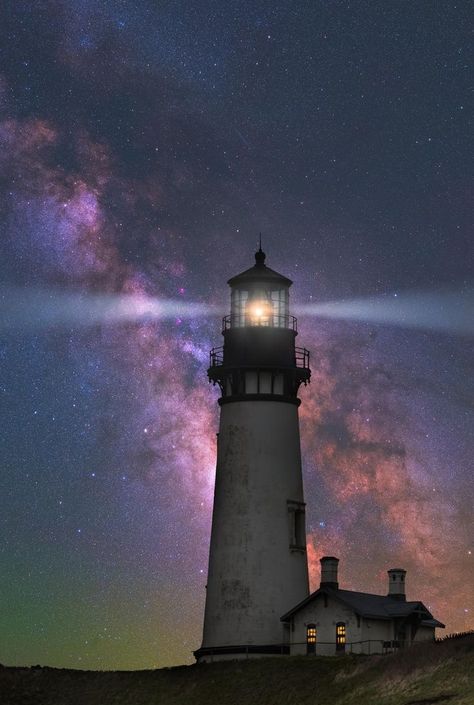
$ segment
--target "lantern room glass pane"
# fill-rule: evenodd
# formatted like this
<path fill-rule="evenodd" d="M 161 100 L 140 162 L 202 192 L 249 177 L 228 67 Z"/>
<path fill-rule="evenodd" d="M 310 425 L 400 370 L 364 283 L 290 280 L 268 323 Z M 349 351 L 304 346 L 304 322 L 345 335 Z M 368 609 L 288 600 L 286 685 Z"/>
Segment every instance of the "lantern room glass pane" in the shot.
<path fill-rule="evenodd" d="M 231 295 L 231 327 L 241 327 L 245 326 L 245 309 L 248 298 L 248 291 L 237 289 L 233 289 Z"/>
<path fill-rule="evenodd" d="M 250 289 L 233 289 L 231 295 L 231 327 L 257 326 L 278 327 L 285 328 L 289 327 L 289 289 L 267 289 L 257 286 Z"/>
<path fill-rule="evenodd" d="M 270 294 L 270 298 L 272 302 L 274 318 L 274 327 L 288 327 L 289 321 L 289 293 L 288 289 L 279 289 L 277 290 L 272 290 Z"/>

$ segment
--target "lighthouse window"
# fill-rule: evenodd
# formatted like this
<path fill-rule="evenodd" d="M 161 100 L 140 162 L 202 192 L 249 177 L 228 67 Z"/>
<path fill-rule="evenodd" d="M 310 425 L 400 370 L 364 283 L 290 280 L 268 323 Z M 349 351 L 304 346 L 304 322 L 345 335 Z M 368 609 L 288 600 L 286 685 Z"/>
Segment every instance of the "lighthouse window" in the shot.
<path fill-rule="evenodd" d="M 277 394 L 281 395 L 284 394 L 283 376 L 282 374 L 278 374 L 274 376 L 273 381 L 273 394 Z"/>
<path fill-rule="evenodd" d="M 259 389 L 260 393 L 268 393 L 268 394 L 272 392 L 272 377 L 270 372 L 261 372 L 259 376 Z"/>
<path fill-rule="evenodd" d="M 344 622 L 339 622 L 336 626 L 336 650 L 341 651 L 345 650 L 346 638 L 346 626 Z"/>
<path fill-rule="evenodd" d="M 258 393 L 258 373 L 255 371 L 245 372 L 245 394 L 254 394 Z"/>
<path fill-rule="evenodd" d="M 246 304 L 248 297 L 248 291 L 238 290 L 240 289 L 233 289 L 231 296 L 231 327 L 242 327 L 246 325 L 245 320 L 245 314 Z"/>
<path fill-rule="evenodd" d="M 289 301 L 289 293 L 287 289 L 271 290 L 271 299 L 273 307 L 273 325 L 276 327 L 288 327 Z"/>
<path fill-rule="evenodd" d="M 304 503 L 292 501 L 288 501 L 288 513 L 289 535 L 289 545 L 291 550 L 305 551 L 306 547 L 305 520 L 305 507 Z"/>

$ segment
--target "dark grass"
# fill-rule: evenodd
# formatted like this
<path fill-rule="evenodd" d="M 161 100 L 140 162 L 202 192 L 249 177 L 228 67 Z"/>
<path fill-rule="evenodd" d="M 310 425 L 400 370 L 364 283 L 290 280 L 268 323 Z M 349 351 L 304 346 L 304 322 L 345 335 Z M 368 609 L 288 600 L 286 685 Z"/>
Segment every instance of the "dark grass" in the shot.
<path fill-rule="evenodd" d="M 460 638 L 422 645 L 387 656 L 297 657 L 268 658 L 178 667 L 153 671 L 109 672 L 81 671 L 46 668 L 0 668 L 0 705 L 293 705 L 434 705 L 438 703 L 452 705 L 474 705 L 474 634 Z"/>

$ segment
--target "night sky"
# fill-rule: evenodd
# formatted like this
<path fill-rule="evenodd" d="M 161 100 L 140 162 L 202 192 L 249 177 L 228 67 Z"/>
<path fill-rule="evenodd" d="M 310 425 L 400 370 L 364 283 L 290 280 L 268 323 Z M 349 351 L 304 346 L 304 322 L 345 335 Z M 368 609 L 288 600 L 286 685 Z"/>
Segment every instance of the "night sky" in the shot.
<path fill-rule="evenodd" d="M 390 300 L 406 291 L 460 291 L 472 285 L 470 104 L 469 19 L 472 3 L 399 0 L 228 1 L 216 0 L 6 0 L 0 10 L 0 272 L 4 290 L 37 297 L 46 320 L 29 326 L 19 319 L 1 331 L 0 622 L 0 663 L 88 668 L 147 668 L 189 662 L 201 639 L 214 478 L 218 394 L 205 377 L 210 347 L 221 344 L 220 319 L 229 309 L 227 279 L 252 265 L 260 230 L 269 266 L 293 279 L 292 309 L 312 303 L 376 296 Z M 451 632 L 473 626 L 473 338 L 424 326 L 421 306 L 419 328 L 299 316 L 299 344 L 311 349 L 312 383 L 301 391 L 301 419 L 310 568 L 313 588 L 319 581 L 319 558 L 326 553 L 339 556 L 341 587 L 385 593 L 388 567 L 406 567 L 408 598 L 422 600 Z M 65 294 L 123 294 L 218 306 L 219 314 L 78 324 L 77 315 L 47 325 L 48 306 Z"/>

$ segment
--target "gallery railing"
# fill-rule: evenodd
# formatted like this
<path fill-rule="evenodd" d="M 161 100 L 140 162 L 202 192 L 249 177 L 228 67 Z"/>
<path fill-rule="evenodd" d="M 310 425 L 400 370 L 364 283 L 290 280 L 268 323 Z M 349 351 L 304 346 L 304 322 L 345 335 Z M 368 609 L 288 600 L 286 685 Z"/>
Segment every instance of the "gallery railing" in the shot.
<path fill-rule="evenodd" d="M 295 346 L 295 356 L 294 361 L 297 368 L 309 369 L 310 352 L 306 348 Z M 210 351 L 209 364 L 210 367 L 218 367 L 223 365 L 224 361 L 224 346 L 218 346 L 220 347 L 215 347 Z"/>
<path fill-rule="evenodd" d="M 229 314 L 222 318 L 222 333 L 231 328 L 261 327 L 270 328 L 279 328 L 290 329 L 297 333 L 297 320 L 295 316 L 287 314 L 280 315 L 280 314 L 269 313 L 269 315 L 257 317 L 249 313 L 243 313 L 239 314 Z"/>

